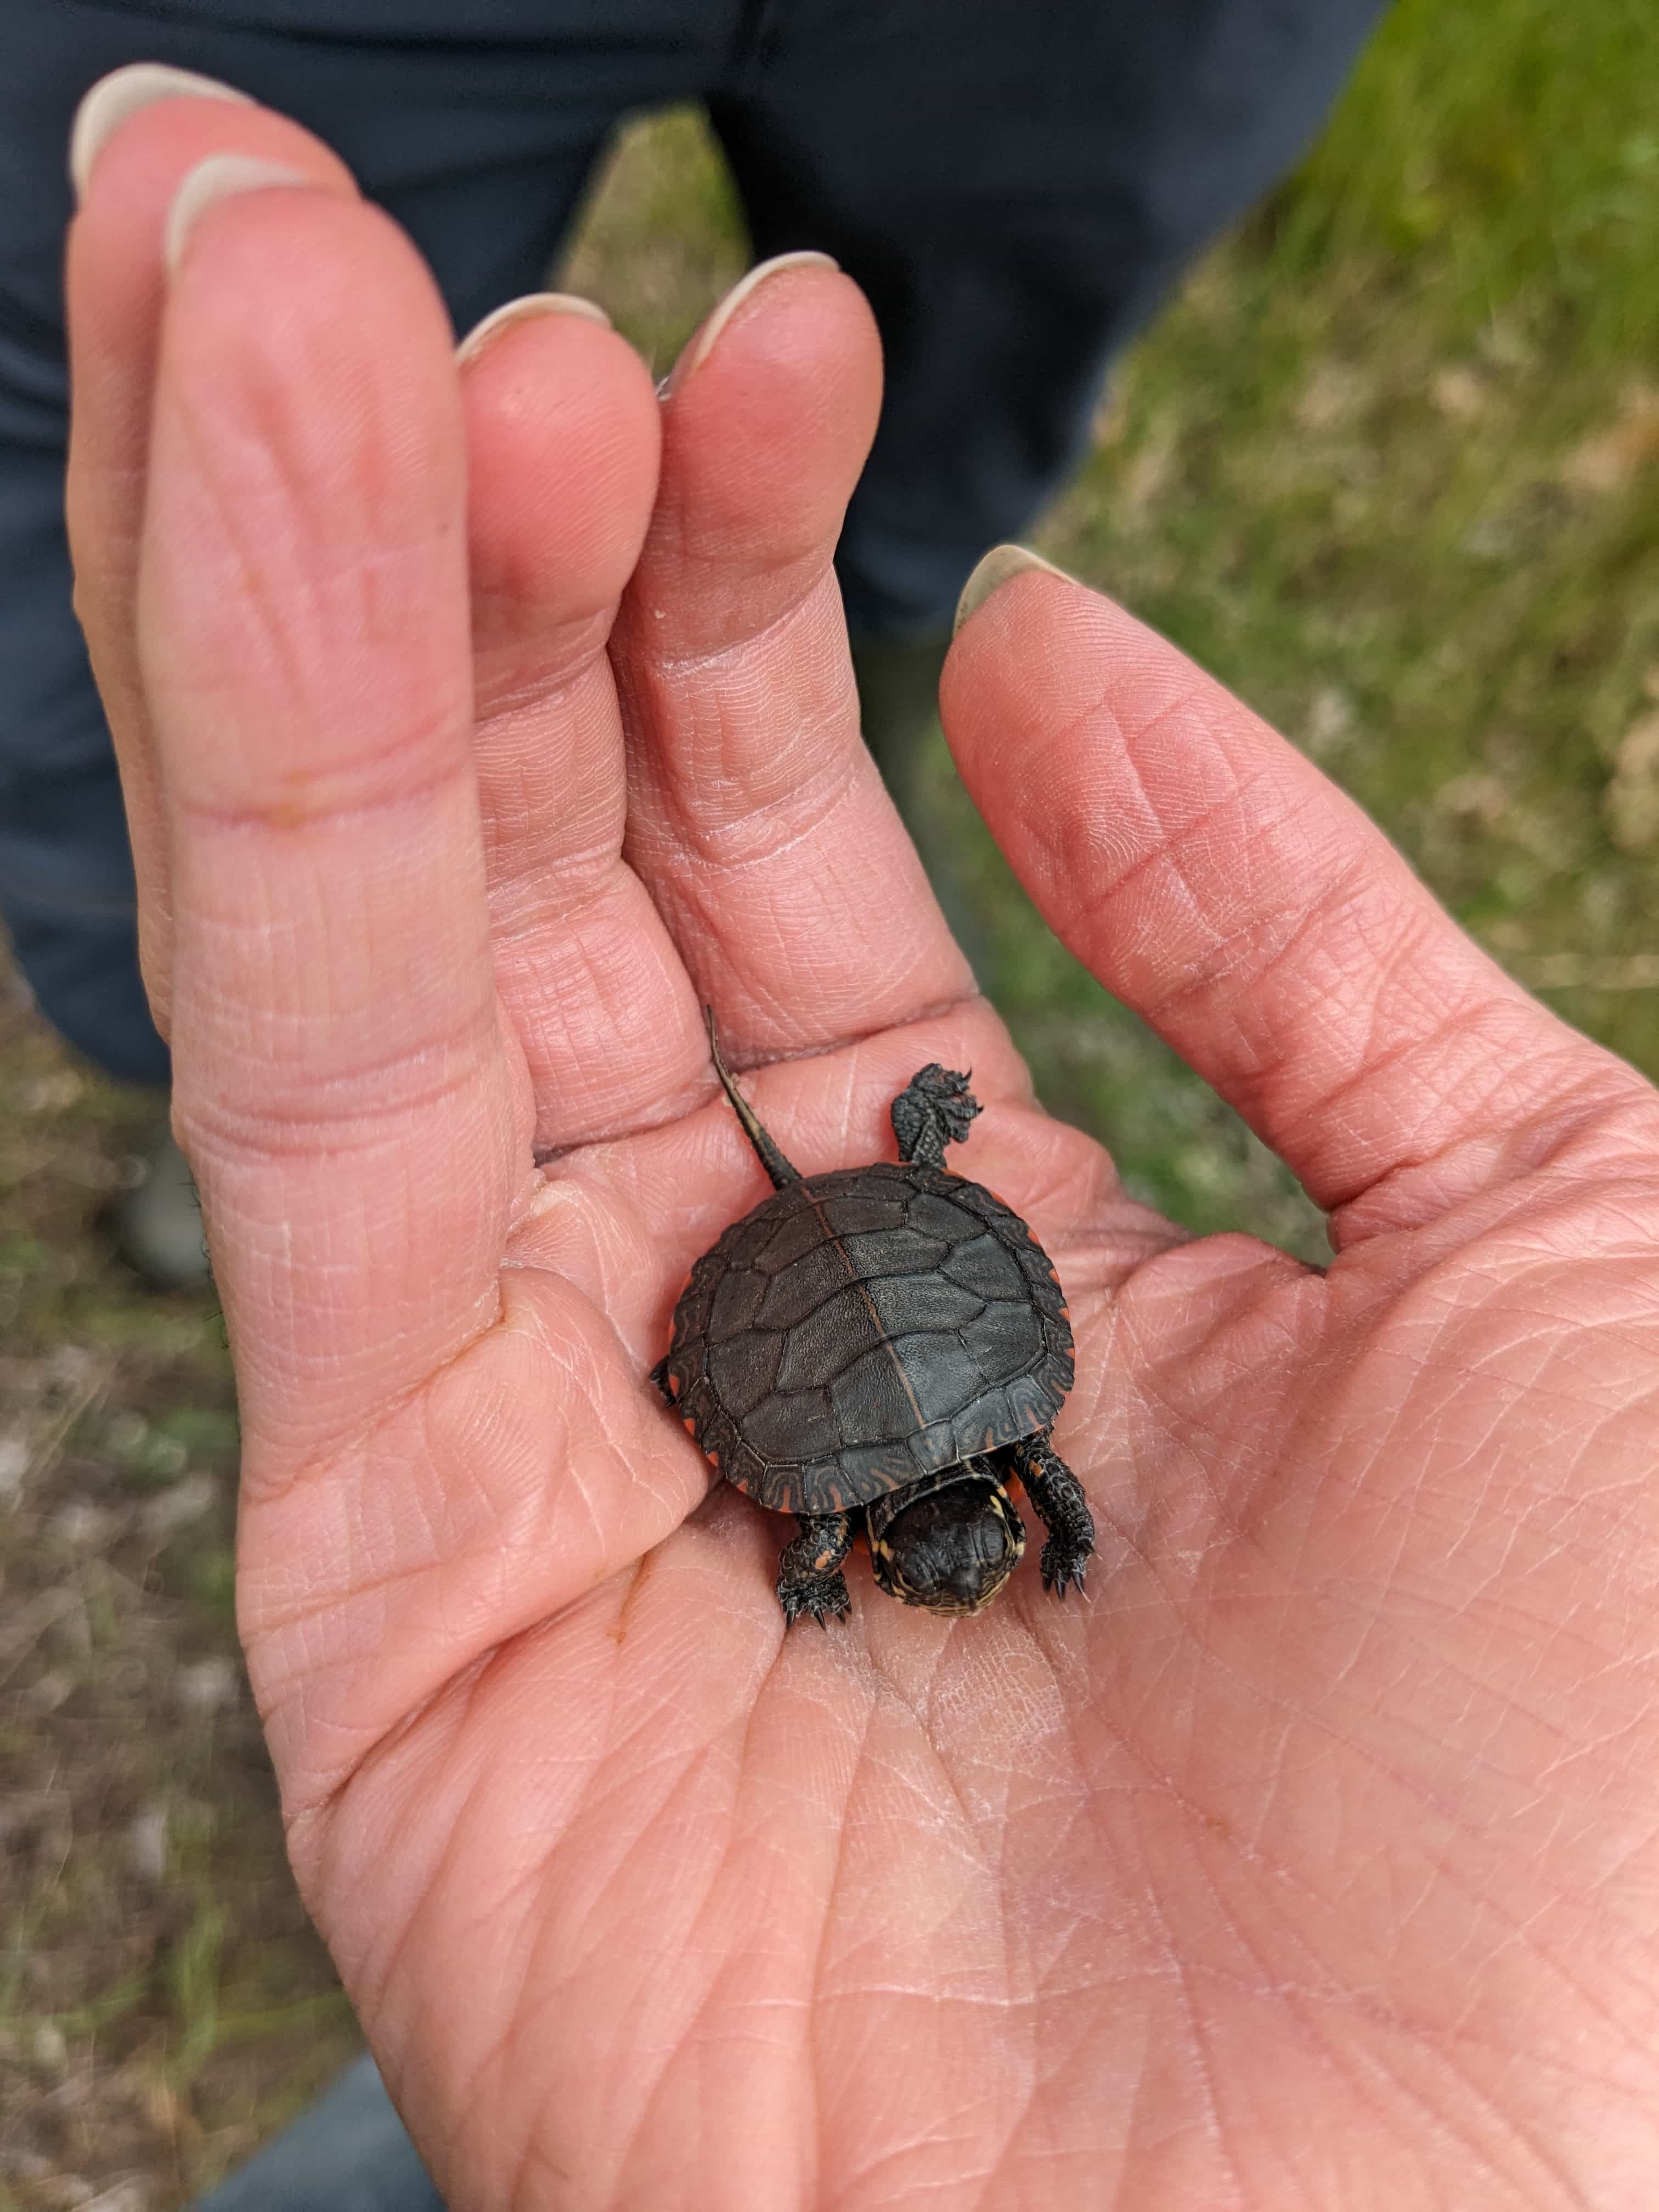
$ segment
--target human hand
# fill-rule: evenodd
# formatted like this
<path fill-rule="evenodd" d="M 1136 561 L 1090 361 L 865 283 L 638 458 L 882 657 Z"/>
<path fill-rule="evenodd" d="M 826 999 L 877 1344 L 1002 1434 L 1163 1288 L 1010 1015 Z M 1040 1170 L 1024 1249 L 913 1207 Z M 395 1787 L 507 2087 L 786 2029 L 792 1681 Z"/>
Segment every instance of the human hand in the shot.
<path fill-rule="evenodd" d="M 1097 1146 L 1048 1120 L 949 939 L 860 745 L 829 556 L 877 404 L 873 335 L 854 289 L 824 268 L 782 270 L 745 297 L 661 410 L 621 340 L 570 315 L 517 324 L 457 374 L 440 310 L 410 251 L 306 135 L 260 110 L 175 101 L 135 118 L 100 154 L 70 251 L 77 417 L 71 495 L 82 607 L 131 792 L 151 988 L 176 1053 L 178 1124 L 201 1182 L 243 1402 L 240 1619 L 304 1891 L 440 2187 L 461 2207 L 1180 2206 L 1645 2203 L 1659 2160 L 1653 2045 L 1656 1498 L 1650 1408 L 1659 1351 L 1659 1103 L 1647 1085 L 1528 1000 L 1458 933 L 1352 807 L 1235 702 L 1109 604 L 1050 574 L 1016 574 L 969 620 L 947 666 L 943 705 L 963 773 L 1018 869 L 1073 947 L 1235 1103 L 1331 1212 L 1338 1258 L 1323 1277 L 1243 1237 L 1188 1242 L 1124 1196 Z M 886 1103 L 924 1060 L 969 1067 L 986 1110 L 957 1160 L 1032 1221 L 1071 1295 L 1079 1379 L 1055 1439 L 1085 1481 L 1103 1537 L 1086 1601 L 1054 1602 L 1028 1563 L 992 1612 L 956 1625 L 888 1603 L 854 1571 L 849 1622 L 786 1635 L 771 1587 L 783 1524 L 720 1487 L 646 1383 L 688 1263 L 764 1186 L 706 1062 L 704 998 L 768 1126 L 809 1170 L 887 1154 Z M 313 182 L 210 205 L 163 285 L 164 211 L 193 163 L 225 150 L 286 162 Z"/>

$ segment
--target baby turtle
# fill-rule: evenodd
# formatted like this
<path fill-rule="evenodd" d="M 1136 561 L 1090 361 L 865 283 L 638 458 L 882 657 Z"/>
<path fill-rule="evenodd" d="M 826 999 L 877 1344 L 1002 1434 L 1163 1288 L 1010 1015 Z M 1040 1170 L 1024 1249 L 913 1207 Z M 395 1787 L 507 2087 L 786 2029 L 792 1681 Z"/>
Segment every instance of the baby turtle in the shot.
<path fill-rule="evenodd" d="M 900 1601 L 951 1616 L 976 1613 L 1000 1591 L 1024 1553 L 1024 1528 L 1006 1486 L 1016 1475 L 1049 1532 L 1041 1563 L 1045 1587 L 1082 1589 L 1096 1532 L 1080 1485 L 1047 1439 L 1074 1376 L 1072 1330 L 1054 1268 L 1025 1224 L 988 1190 L 945 1169 L 945 1145 L 963 1140 L 979 1108 L 963 1074 L 931 1063 L 918 1073 L 890 1108 L 900 1159 L 803 1177 L 785 1158 L 737 1090 L 721 1060 L 710 1012 L 709 1038 L 716 1073 L 775 1191 L 725 1232 L 696 1265 L 675 1311 L 672 1348 L 652 1377 L 723 1475 L 763 1506 L 798 1516 L 800 1533 L 782 1550 L 776 1593 L 789 1622 L 805 1612 L 823 1624 L 849 1609 L 842 1565 L 860 1525 L 866 1529 L 877 1583 Z"/>

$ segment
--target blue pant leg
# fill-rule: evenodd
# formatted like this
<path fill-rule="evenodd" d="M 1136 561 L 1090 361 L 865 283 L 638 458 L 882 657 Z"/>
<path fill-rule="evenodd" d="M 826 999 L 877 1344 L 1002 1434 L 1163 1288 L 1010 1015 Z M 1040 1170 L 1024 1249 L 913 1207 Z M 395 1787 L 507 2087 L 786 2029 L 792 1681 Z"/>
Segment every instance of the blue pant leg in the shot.
<path fill-rule="evenodd" d="M 763 253 L 815 246 L 831 252 L 868 294 L 883 334 L 887 378 L 881 424 L 837 554 L 851 627 L 864 636 L 922 639 L 947 632 L 960 584 L 988 544 L 1022 534 L 1079 461 L 1107 366 L 1196 253 L 1286 171 L 1310 140 L 1381 10 L 1383 0 L 937 0 L 855 7 L 842 0 L 771 0 L 751 50 L 724 84 L 714 110 Z"/>
<path fill-rule="evenodd" d="M 40 449 L 15 437 L 15 385 L 0 340 L 0 668 L 6 672 L 0 714 L 0 907 L 19 964 L 46 1018 L 73 1043 L 119 1079 L 160 1085 L 167 1078 L 167 1054 L 151 1022 L 138 971 L 132 871 L 118 777 L 80 633 L 70 608 L 70 578 L 63 526 L 62 446 Z"/>
<path fill-rule="evenodd" d="M 442 2203 L 383 2087 L 371 2058 L 366 2056 L 355 2063 L 315 2105 L 196 2206 L 195 2212 L 445 2212 Z"/>
<path fill-rule="evenodd" d="M 169 1066 L 139 983 L 132 875 L 114 759 L 71 605 L 62 511 L 66 402 L 61 288 L 62 238 L 71 205 L 64 160 L 74 106 L 90 82 L 125 62 L 158 60 L 217 77 L 303 120 L 336 147 L 422 247 L 460 330 L 507 297 L 539 285 L 607 131 L 626 110 L 694 91 L 730 35 L 723 0 L 479 0 L 434 11 L 423 0 L 173 0 L 152 11 L 137 0 L 3 0 L 5 66 L 0 70 L 0 913 L 42 1012 L 81 1050 L 118 1078 L 162 1083 Z"/>

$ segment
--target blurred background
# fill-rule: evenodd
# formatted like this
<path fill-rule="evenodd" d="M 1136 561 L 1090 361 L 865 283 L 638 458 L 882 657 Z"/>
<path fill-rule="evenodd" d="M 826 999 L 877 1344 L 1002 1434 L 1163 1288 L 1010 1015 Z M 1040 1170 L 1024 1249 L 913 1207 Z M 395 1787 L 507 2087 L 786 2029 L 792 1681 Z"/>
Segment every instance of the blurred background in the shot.
<path fill-rule="evenodd" d="M 1204 263 L 1127 363 L 1098 418 L 1091 461 L 1036 542 L 1164 630 L 1285 731 L 1371 812 L 1468 929 L 1564 1017 L 1659 1077 L 1659 21 L 1648 0 L 1488 0 L 1478 9 L 1399 0 L 1303 170 Z M 351 2016 L 295 1897 L 233 1631 L 232 1553 L 237 1425 L 223 1334 L 210 1297 L 147 1293 L 111 1259 L 100 1217 L 136 1169 L 154 1102 L 94 1078 L 9 994 L 0 998 L 0 2207 L 169 2212 L 307 2100 L 356 2045 Z M 968 850 L 992 938 L 988 981 L 1032 1062 L 1044 1101 L 1107 1140 L 1132 1184 L 1193 1229 L 1245 1228 L 1316 1260 L 1326 1251 L 1320 1218 L 1285 1172 L 1172 1056 L 1076 969 L 1020 900 L 951 778 L 940 745 L 927 800 Z M 659 373 L 748 255 L 734 200 L 698 115 L 686 110 L 640 119 L 620 137 L 558 280 L 602 301 Z"/>

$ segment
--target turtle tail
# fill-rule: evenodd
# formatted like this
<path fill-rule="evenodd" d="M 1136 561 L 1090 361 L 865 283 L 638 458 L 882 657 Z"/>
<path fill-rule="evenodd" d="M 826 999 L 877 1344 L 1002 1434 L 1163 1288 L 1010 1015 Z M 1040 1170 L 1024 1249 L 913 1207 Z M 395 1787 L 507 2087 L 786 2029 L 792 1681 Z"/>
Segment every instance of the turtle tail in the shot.
<path fill-rule="evenodd" d="M 717 1039 L 712 1006 L 706 1006 L 705 1012 L 713 1063 L 722 1086 L 755 1152 L 776 1188 L 803 1180 L 799 1173 L 787 1159 L 762 1126 L 750 1107 L 739 1093 L 721 1058 Z"/>

